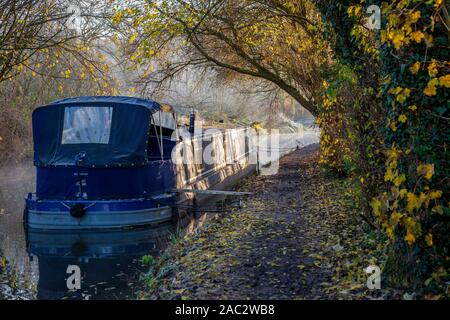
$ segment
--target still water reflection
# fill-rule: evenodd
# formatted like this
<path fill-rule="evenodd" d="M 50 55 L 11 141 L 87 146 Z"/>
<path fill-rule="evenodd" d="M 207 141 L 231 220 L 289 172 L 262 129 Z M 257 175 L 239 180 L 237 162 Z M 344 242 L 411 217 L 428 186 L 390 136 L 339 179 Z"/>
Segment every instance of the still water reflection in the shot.
<path fill-rule="evenodd" d="M 145 267 L 139 262 L 142 256 L 148 254 L 157 255 L 173 230 L 171 225 L 125 231 L 107 232 L 47 233 L 27 232 L 28 252 L 32 258 L 37 257 L 39 273 L 39 279 L 37 285 L 37 299 L 123 299 L 135 297 L 136 290 L 140 289 L 139 278 Z M 78 266 L 81 272 L 81 290 L 68 290 L 67 281 L 68 277 L 77 273 L 67 272 L 70 265 Z M 69 280 L 69 286 L 75 282 Z"/>
<path fill-rule="evenodd" d="M 17 166 L 12 168 L 0 168 L 0 299 L 130 299 L 135 298 L 136 291 L 140 289 L 139 280 L 145 268 L 140 261 L 141 256 L 148 254 L 157 255 L 167 244 L 171 235 L 175 232 L 175 226 L 170 224 L 132 230 L 100 232 L 85 231 L 71 232 L 50 232 L 24 231 L 22 221 L 24 197 L 30 190 L 34 190 L 34 167 Z M 79 266 L 81 273 L 81 290 L 70 291 L 67 287 L 67 280 L 73 273 L 67 273 L 69 264 Z"/>

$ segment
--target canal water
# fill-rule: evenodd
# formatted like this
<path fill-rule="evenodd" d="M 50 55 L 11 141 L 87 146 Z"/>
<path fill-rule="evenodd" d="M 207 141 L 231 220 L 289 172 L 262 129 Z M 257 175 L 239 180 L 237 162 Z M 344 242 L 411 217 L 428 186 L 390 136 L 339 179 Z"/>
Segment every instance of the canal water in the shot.
<path fill-rule="evenodd" d="M 142 289 L 141 277 L 148 268 L 141 263 L 142 256 L 147 255 L 157 256 L 168 244 L 178 228 L 172 224 L 161 225 L 141 229 L 103 232 L 33 232 L 24 230 L 22 221 L 23 217 L 24 199 L 28 192 L 35 190 L 35 170 L 30 159 L 23 164 L 0 168 L 0 299 L 135 299 L 138 291 Z M 288 135 L 281 137 L 279 147 L 280 155 L 290 151 L 292 147 L 305 146 L 318 141 L 318 131 L 312 130 L 299 136 Z M 70 278 L 74 273 L 72 265 L 80 269 L 82 282 L 81 290 L 70 290 Z"/>
<path fill-rule="evenodd" d="M 32 232 L 24 230 L 22 222 L 25 195 L 34 188 L 35 179 L 34 166 L 19 165 L 8 168 L 0 167 L 0 299 L 133 299 L 141 288 L 139 279 L 147 269 L 141 262 L 142 256 L 150 254 L 156 256 L 163 250 L 177 229 L 173 224 L 159 225 L 155 227 L 111 232 Z M 73 265 L 78 266 L 81 272 L 82 282 L 81 290 L 69 290 L 67 281 L 74 272 L 68 267 Z M 69 280 L 69 286 L 74 283 Z"/>

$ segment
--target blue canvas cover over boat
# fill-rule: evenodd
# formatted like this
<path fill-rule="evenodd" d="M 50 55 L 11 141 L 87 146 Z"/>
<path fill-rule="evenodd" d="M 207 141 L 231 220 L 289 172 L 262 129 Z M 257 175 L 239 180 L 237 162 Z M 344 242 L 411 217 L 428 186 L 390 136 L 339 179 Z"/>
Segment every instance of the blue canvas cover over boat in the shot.
<path fill-rule="evenodd" d="M 151 119 L 151 115 L 161 109 L 160 105 L 154 101 L 136 98 L 101 96 L 102 97 L 81 97 L 58 100 L 46 106 L 38 108 L 33 112 L 34 161 L 37 168 L 36 196 L 40 199 L 64 199 L 69 200 L 84 199 L 88 200 L 107 199 L 127 199 L 147 197 L 169 191 L 175 186 L 175 171 L 170 156 L 170 152 L 176 142 L 168 138 L 164 138 L 164 158 L 160 153 L 157 137 L 149 136 Z M 84 154 L 83 161 L 79 163 L 80 154 Z"/>
<path fill-rule="evenodd" d="M 87 167 L 101 167 L 144 166 L 148 161 L 146 152 L 151 114 L 161 109 L 160 105 L 154 101 L 138 98 L 115 96 L 95 96 L 91 97 L 81 97 L 58 100 L 46 106 L 37 108 L 33 113 L 34 162 L 37 167 L 57 166 L 61 165 L 66 166 L 75 165 L 77 157 L 82 151 L 85 155 L 83 162 L 79 165 Z"/>

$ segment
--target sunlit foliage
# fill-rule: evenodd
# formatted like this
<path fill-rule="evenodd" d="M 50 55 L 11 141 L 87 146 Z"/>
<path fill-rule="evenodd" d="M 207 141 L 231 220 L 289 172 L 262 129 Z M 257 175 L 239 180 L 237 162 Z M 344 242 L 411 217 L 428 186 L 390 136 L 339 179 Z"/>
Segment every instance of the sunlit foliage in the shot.
<path fill-rule="evenodd" d="M 321 129 L 321 163 L 341 174 L 351 174 L 360 185 L 352 191 L 360 203 L 363 219 L 386 234 L 391 257 L 385 269 L 403 285 L 442 291 L 448 246 L 448 135 L 449 72 L 448 51 L 448 9 L 443 1 L 393 1 L 382 5 L 382 30 L 370 30 L 366 24 L 366 9 L 374 1 L 301 1 L 279 0 L 203 1 L 164 0 L 132 3 L 126 8 L 118 8 L 113 20 L 123 31 L 127 27 L 130 59 L 140 66 L 147 66 L 142 75 L 148 82 L 163 83 L 188 66 L 208 66 L 264 79 L 277 85 L 313 113 Z"/>

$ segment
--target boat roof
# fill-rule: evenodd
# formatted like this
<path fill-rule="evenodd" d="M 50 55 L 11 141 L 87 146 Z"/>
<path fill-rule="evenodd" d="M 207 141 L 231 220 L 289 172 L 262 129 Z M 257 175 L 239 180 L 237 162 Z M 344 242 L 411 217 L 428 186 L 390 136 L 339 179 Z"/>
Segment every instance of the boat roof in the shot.
<path fill-rule="evenodd" d="M 140 98 L 136 97 L 120 96 L 82 96 L 78 97 L 75 97 L 60 99 L 52 102 L 48 105 L 70 105 L 77 104 L 77 106 L 88 106 L 92 104 L 101 104 L 106 103 L 121 104 L 134 105 L 138 106 L 145 107 L 151 111 L 152 113 L 161 110 L 161 105 L 153 100 Z"/>
<path fill-rule="evenodd" d="M 82 96 L 57 100 L 47 105 L 34 109 L 32 116 L 35 166 L 73 165 L 75 157 L 82 151 L 88 156 L 85 162 L 87 166 L 135 166 L 144 165 L 149 161 L 147 155 L 147 145 L 150 132 L 149 128 L 152 114 L 163 109 L 159 103 L 151 100 L 133 97 L 117 96 Z M 95 107 L 110 107 L 102 111 Z M 160 123 L 162 117 L 157 117 Z"/>

